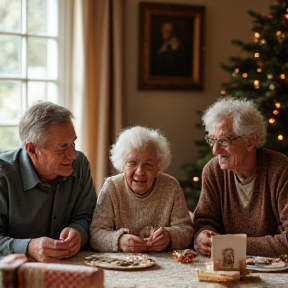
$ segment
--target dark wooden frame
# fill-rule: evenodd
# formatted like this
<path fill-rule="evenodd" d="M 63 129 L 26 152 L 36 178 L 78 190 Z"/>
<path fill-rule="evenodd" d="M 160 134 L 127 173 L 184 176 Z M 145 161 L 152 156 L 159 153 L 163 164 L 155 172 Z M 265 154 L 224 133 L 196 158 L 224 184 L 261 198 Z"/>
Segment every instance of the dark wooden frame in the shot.
<path fill-rule="evenodd" d="M 140 2 L 139 7 L 139 47 L 138 88 L 141 90 L 203 90 L 203 76 L 204 32 L 205 6 L 196 6 L 165 3 L 145 2 Z M 178 64 L 178 70 L 171 69 L 172 73 L 177 70 L 178 75 L 169 74 L 165 75 L 166 72 L 160 72 L 154 67 L 164 67 L 160 65 L 156 66 L 154 59 L 160 54 L 160 49 L 156 50 L 156 39 L 160 41 L 159 35 L 162 41 L 162 35 L 160 34 L 161 28 L 165 22 L 170 22 L 176 25 L 182 29 L 182 37 L 179 43 L 186 41 L 186 53 L 179 54 L 186 56 L 181 58 L 188 59 L 181 67 L 187 67 L 182 71 Z M 180 61 L 174 61 L 174 63 L 180 63 Z"/>

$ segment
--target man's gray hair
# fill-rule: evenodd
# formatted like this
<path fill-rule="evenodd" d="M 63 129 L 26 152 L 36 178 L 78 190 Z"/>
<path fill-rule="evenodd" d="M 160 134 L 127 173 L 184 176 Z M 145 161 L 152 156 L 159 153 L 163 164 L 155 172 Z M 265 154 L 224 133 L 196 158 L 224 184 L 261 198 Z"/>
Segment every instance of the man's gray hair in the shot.
<path fill-rule="evenodd" d="M 20 119 L 19 130 L 19 134 L 22 145 L 26 143 L 31 142 L 41 148 L 45 142 L 47 134 L 48 134 L 51 127 L 60 124 L 68 123 L 72 120 L 73 116 L 72 112 L 65 108 L 50 102 L 39 101 L 28 109 Z"/>
<path fill-rule="evenodd" d="M 123 130 L 119 135 L 115 144 L 112 145 L 110 151 L 110 159 L 113 165 L 118 171 L 122 172 L 126 163 L 128 155 L 132 149 L 144 149 L 151 144 L 155 146 L 157 152 L 157 156 L 159 163 L 159 170 L 162 171 L 166 169 L 170 164 L 172 156 L 171 153 L 170 145 L 166 137 L 157 130 L 155 130 L 140 126 L 135 126 Z"/>
<path fill-rule="evenodd" d="M 233 130 L 235 134 L 241 136 L 245 135 L 247 137 L 253 134 L 257 136 L 256 148 L 262 148 L 266 141 L 267 132 L 267 128 L 265 120 L 262 114 L 257 110 L 256 106 L 252 100 L 242 99 L 228 98 L 224 98 L 219 100 L 212 105 L 205 111 L 202 119 L 204 123 L 205 129 L 210 135 L 212 132 L 212 125 L 224 119 L 230 119 L 232 123 Z"/>

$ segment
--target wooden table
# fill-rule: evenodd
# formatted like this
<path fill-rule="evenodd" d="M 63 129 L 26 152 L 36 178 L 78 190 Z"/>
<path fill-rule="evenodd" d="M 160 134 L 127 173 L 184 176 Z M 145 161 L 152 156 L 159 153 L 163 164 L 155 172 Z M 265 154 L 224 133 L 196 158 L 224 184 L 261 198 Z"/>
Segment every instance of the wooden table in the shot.
<path fill-rule="evenodd" d="M 223 283 L 201 282 L 197 279 L 197 272 L 199 268 L 203 268 L 210 262 L 209 258 L 199 256 L 197 260 L 191 263 L 185 264 L 177 262 L 172 256 L 172 251 L 168 252 L 148 253 L 149 257 L 155 260 L 155 265 L 147 268 L 135 270 L 111 270 L 105 269 L 104 273 L 105 281 L 105 288 L 119 287 L 120 288 L 151 288 L 155 287 L 160 288 L 197 288 L 209 288 L 232 287 L 239 287 L 243 288 L 254 287 L 260 288 L 265 287 L 283 287 L 288 288 L 288 272 L 273 272 L 269 273 L 265 272 L 257 272 L 250 273 L 243 277 L 239 281 Z M 85 265 L 84 258 L 87 256 L 95 254 L 101 254 L 94 251 L 82 251 L 77 255 L 69 259 L 61 261 L 64 263 L 70 264 Z M 106 253 L 106 255 L 115 255 L 115 253 Z"/>

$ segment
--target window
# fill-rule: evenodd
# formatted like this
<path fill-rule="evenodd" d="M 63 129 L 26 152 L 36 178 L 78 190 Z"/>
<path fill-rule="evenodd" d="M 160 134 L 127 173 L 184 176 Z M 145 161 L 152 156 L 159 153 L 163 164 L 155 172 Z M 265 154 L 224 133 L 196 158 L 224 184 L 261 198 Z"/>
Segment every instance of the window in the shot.
<path fill-rule="evenodd" d="M 45 100 L 57 103 L 61 102 L 59 98 L 59 57 L 58 0 L 1 0 L 0 3 L 0 140 L 0 151 L 10 150 L 19 147 L 18 125 L 19 121 L 25 110 L 35 102 L 39 100 Z"/>

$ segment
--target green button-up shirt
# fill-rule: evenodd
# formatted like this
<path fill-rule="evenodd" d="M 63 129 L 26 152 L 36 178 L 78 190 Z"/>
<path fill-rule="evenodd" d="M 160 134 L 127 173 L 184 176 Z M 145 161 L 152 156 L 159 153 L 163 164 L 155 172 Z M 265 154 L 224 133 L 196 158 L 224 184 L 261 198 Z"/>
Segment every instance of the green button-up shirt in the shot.
<path fill-rule="evenodd" d="M 81 248 L 87 244 L 89 237 L 89 229 L 96 202 L 96 194 L 91 176 L 89 163 L 85 155 L 81 152 L 77 151 L 77 159 L 73 161 L 73 171 L 71 175 L 67 177 L 57 177 L 54 187 L 45 186 L 41 184 L 40 180 L 33 167 L 26 151 L 23 147 L 14 151 L 6 153 L 0 155 L 0 256 L 7 255 L 13 253 L 26 253 L 28 245 L 31 239 L 46 236 L 54 239 L 58 239 L 62 230 L 66 227 L 71 227 L 81 233 Z"/>

